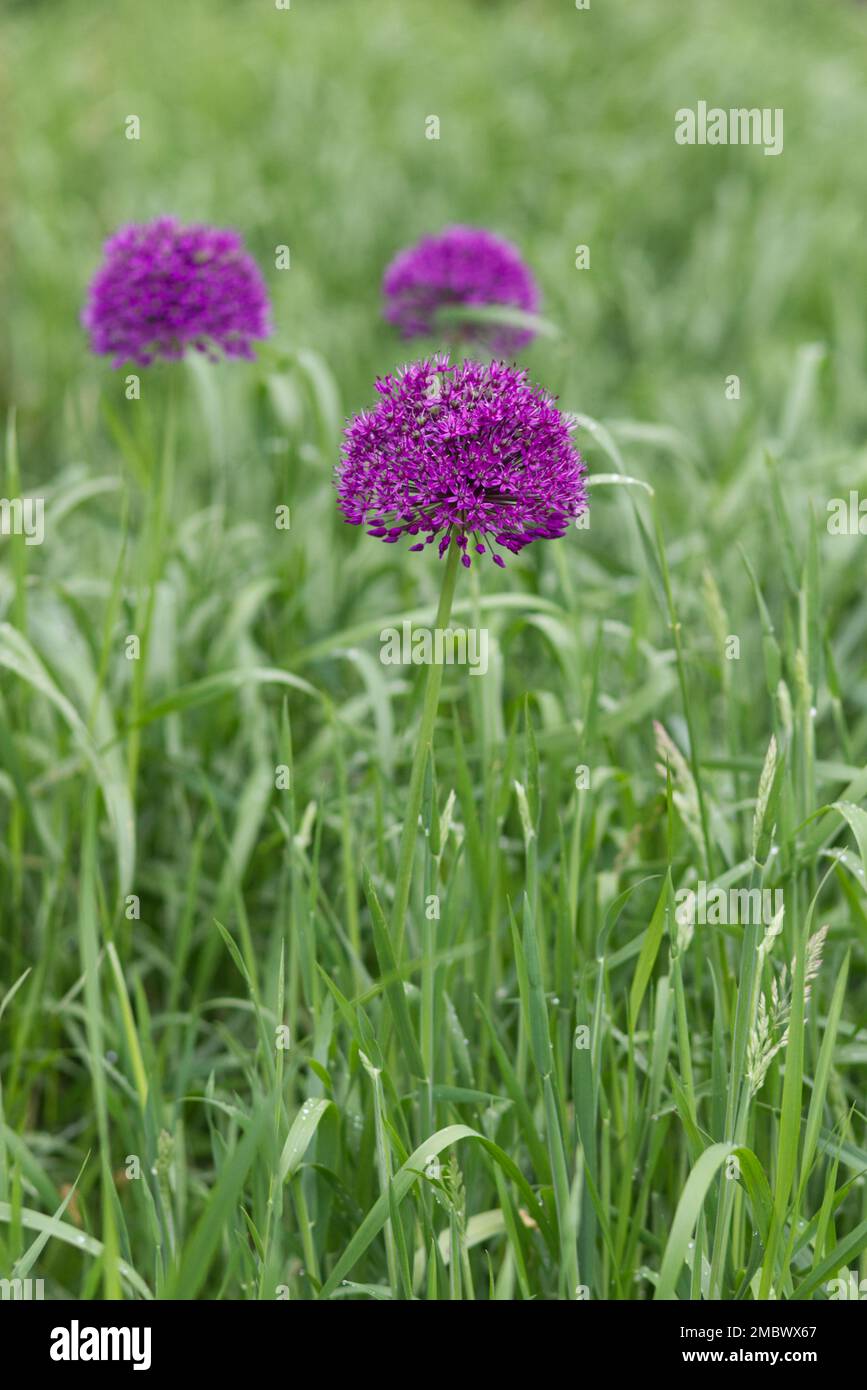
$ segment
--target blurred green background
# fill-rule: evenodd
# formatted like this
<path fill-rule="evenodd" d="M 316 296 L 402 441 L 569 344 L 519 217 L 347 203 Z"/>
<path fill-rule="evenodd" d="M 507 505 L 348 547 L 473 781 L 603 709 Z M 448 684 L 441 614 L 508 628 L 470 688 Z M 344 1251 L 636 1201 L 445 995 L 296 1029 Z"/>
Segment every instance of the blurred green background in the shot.
<path fill-rule="evenodd" d="M 371 402 L 373 378 L 437 343 L 402 344 L 381 317 L 380 282 L 385 264 L 406 243 L 456 220 L 487 226 L 515 241 L 540 280 L 545 315 L 562 330 L 560 339 L 538 339 L 522 360 L 565 407 L 611 423 L 632 420 L 625 466 L 654 484 L 678 534 L 674 562 L 709 560 L 751 604 L 735 543 L 755 541 L 754 565 L 774 594 L 781 570 L 767 539 L 772 507 L 761 453 L 768 444 L 786 453 L 782 476 L 796 533 L 803 538 L 810 509 L 856 485 L 864 469 L 867 246 L 864 240 L 867 12 L 855 3 L 695 3 L 686 17 L 673 0 L 577 9 L 565 0 L 535 3 L 295 0 L 285 12 L 266 0 L 153 3 L 16 5 L 6 12 L 4 52 L 9 116 L 8 313 L 1 402 L 16 405 L 24 486 L 44 485 L 72 463 L 116 473 L 119 437 L 104 422 L 105 399 L 125 418 L 121 374 L 90 356 L 77 317 L 103 241 L 120 223 L 165 213 L 239 227 L 263 267 L 273 297 L 279 345 L 314 352 L 327 378 L 309 387 L 328 419 L 314 451 L 296 386 L 284 383 L 276 421 L 271 400 L 254 419 L 247 405 L 262 376 L 254 366 L 199 372 L 212 443 L 204 448 L 200 416 L 186 413 L 178 481 L 182 514 L 219 496 L 237 516 L 256 516 L 274 492 L 294 501 L 330 478 L 342 417 Z M 752 146 L 683 147 L 674 140 L 674 112 L 697 103 L 784 108 L 785 146 L 778 158 Z M 596 525 L 569 558 L 590 606 L 611 607 L 612 590 L 594 585 L 631 571 L 633 535 L 621 519 L 622 500 L 598 492 Z M 356 572 L 381 571 L 386 557 L 340 527 L 338 544 Z M 843 539 L 830 552 L 829 602 L 839 573 L 847 591 L 852 546 Z M 391 581 L 432 592 L 430 568 L 391 565 Z M 324 593 L 306 607 L 324 634 L 338 615 Z M 579 440 L 592 465 L 611 467 L 585 432 Z M 141 119 L 141 140 L 124 138 L 129 114 Z M 290 247 L 291 270 L 274 268 L 279 245 Z M 575 269 L 577 245 L 590 247 L 590 269 Z M 424 138 L 429 114 L 440 119 L 440 140 Z M 740 401 L 725 398 L 729 375 L 740 377 Z M 362 585 L 345 596 L 369 611 Z"/>
<path fill-rule="evenodd" d="M 552 390 L 589 413 L 664 419 L 696 434 L 716 468 L 733 456 L 745 414 L 770 412 L 791 370 L 792 346 L 809 337 L 833 342 L 840 356 L 839 393 L 827 405 L 856 431 L 867 414 L 857 386 L 865 354 L 865 314 L 854 285 L 865 284 L 864 238 L 867 23 L 863 7 L 841 0 L 807 3 L 696 0 L 687 12 L 673 0 L 576 8 L 567 0 L 473 3 L 469 0 L 296 0 L 283 12 L 269 0 L 192 0 L 77 4 L 57 1 L 8 8 L 4 34 L 11 281 L 10 344 L 2 396 L 18 403 L 47 473 L 62 457 L 58 405 L 69 388 L 99 381 L 103 364 L 88 363 L 76 318 L 103 239 L 121 222 L 170 213 L 239 227 L 267 272 L 282 338 L 323 352 L 353 409 L 369 397 L 371 376 L 402 360 L 402 351 L 380 318 L 379 283 L 384 265 L 401 246 L 454 220 L 487 225 L 516 241 L 540 278 L 546 312 L 564 331 L 562 343 L 538 345 L 527 362 Z M 751 147 L 685 148 L 674 143 L 674 111 L 699 99 L 722 106 L 784 107 L 786 149 L 777 159 Z M 743 409 L 728 411 L 717 383 L 730 370 L 743 376 Z M 292 271 L 273 270 L 277 244 L 291 246 Z M 578 242 L 591 249 L 590 272 L 573 268 Z M 123 137 L 128 114 L 141 119 L 140 142 Z M 441 140 L 424 139 L 428 114 L 441 118 Z"/>

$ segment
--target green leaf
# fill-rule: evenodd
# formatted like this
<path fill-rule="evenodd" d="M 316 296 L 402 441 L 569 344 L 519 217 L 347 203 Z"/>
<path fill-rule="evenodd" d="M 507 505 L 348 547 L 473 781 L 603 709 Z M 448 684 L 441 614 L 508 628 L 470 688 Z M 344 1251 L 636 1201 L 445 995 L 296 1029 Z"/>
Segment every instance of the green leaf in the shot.
<path fill-rule="evenodd" d="M 467 1138 L 478 1142 L 520 1189 L 533 1215 L 538 1213 L 537 1200 L 513 1160 L 492 1141 L 466 1125 L 458 1124 L 439 1130 L 417 1148 L 395 1174 L 391 1182 L 394 1204 L 399 1205 L 422 1175 L 427 1164 L 452 1144 Z M 387 1191 L 381 1195 L 356 1231 L 332 1272 L 323 1285 L 319 1295 L 323 1299 L 330 1298 L 348 1273 L 382 1229 L 390 1214 L 390 1199 Z"/>
<path fill-rule="evenodd" d="M 542 978 L 542 970 L 534 915 L 528 895 L 524 893 L 524 900 L 522 945 L 526 972 L 526 1005 L 530 1028 L 531 1049 L 535 1066 L 540 1076 L 544 1077 L 550 1074 L 553 1063 L 553 1057 L 550 1039 L 548 1015 Z"/>
<path fill-rule="evenodd" d="M 199 1221 L 187 1240 L 179 1268 L 167 1283 L 166 1297 L 190 1300 L 196 1298 L 206 1280 L 221 1238 L 236 1214 L 241 1190 L 256 1156 L 266 1123 L 271 1118 L 263 1106 L 248 1127 L 244 1136 L 225 1161 Z"/>
<path fill-rule="evenodd" d="M 666 926 L 667 916 L 673 892 L 670 868 L 667 873 L 649 925 L 645 932 L 641 950 L 633 978 L 629 999 L 629 1010 L 630 1028 L 634 1031 L 641 1004 L 650 979 Z"/>
<path fill-rule="evenodd" d="M 65 721 L 79 750 L 89 765 L 101 790 L 113 831 L 116 853 L 119 895 L 124 896 L 130 891 L 135 866 L 135 837 L 133 807 L 128 787 L 119 775 L 117 770 L 95 746 L 84 722 L 68 698 L 60 691 L 25 637 L 6 622 L 0 625 L 0 666 L 9 669 L 49 701 Z"/>
<path fill-rule="evenodd" d="M 298 1169 L 321 1120 L 332 1104 L 327 1097 L 315 1100 L 306 1100 L 293 1121 L 282 1150 L 278 1167 L 279 1181 L 283 1182 L 294 1175 Z"/>
<path fill-rule="evenodd" d="M 833 1277 L 840 1268 L 858 1259 L 867 1246 L 867 1219 L 858 1225 L 850 1234 L 839 1241 L 829 1255 L 811 1271 L 804 1281 L 795 1287 L 791 1296 L 793 1300 L 801 1300 L 810 1299 L 826 1281 Z"/>
<path fill-rule="evenodd" d="M 14 1212 L 10 1203 L 0 1201 L 0 1222 L 18 1222 L 26 1229 L 47 1234 L 49 1239 L 56 1239 L 85 1253 L 98 1260 L 104 1259 L 105 1249 L 102 1242 L 82 1232 L 76 1227 L 60 1220 L 56 1214 L 51 1216 L 26 1208 L 16 1208 Z M 154 1297 L 147 1284 L 128 1263 L 120 1259 L 116 1263 L 117 1272 L 135 1293 L 146 1300 Z"/>
<path fill-rule="evenodd" d="M 465 324 L 470 325 L 499 325 L 530 331 L 540 336 L 555 338 L 560 336 L 559 330 L 554 324 L 538 315 L 511 306 L 490 304 L 482 305 L 462 304 L 442 305 L 437 311 L 436 316 L 437 325 Z"/>
<path fill-rule="evenodd" d="M 736 1151 L 734 1145 L 725 1142 L 714 1144 L 703 1152 L 692 1169 L 678 1204 L 661 1264 L 659 1277 L 654 1294 L 654 1301 L 676 1300 L 675 1288 L 678 1277 L 686 1259 L 688 1244 L 695 1228 L 709 1187 L 719 1169 L 728 1157 Z"/>
<path fill-rule="evenodd" d="M 387 924 L 369 873 L 364 868 L 363 881 L 373 926 L 374 944 L 380 968 L 381 981 L 389 1007 L 408 1064 L 416 1077 L 425 1078 L 425 1068 L 415 1033 L 412 1027 L 402 978 L 399 971 Z"/>

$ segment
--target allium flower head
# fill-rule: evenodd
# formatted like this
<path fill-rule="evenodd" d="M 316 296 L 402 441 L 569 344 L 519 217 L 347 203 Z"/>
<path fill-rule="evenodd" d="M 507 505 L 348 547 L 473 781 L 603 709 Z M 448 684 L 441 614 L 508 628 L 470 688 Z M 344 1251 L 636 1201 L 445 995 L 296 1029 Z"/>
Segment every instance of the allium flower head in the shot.
<path fill-rule="evenodd" d="M 368 533 L 391 545 L 405 535 L 421 538 L 409 548 L 419 551 L 439 537 L 439 553 L 442 557 L 454 536 L 464 566 L 470 567 L 472 555 L 490 553 L 496 565 L 504 565 L 496 547 L 516 554 L 533 540 L 563 537 L 571 519 L 586 509 L 585 466 L 570 436 L 570 426 L 552 398 L 530 384 L 524 371 L 497 361 L 486 365 L 472 360 L 451 365 L 447 356 L 413 364 L 377 382 L 379 401 L 373 411 L 360 413 L 347 426 L 337 477 L 338 501 L 347 522 L 368 526 Z"/>
<path fill-rule="evenodd" d="M 228 356 L 253 358 L 251 340 L 265 338 L 271 331 L 269 302 L 263 278 L 237 232 L 205 226 L 182 227 L 173 217 L 161 217 L 149 223 L 124 226 L 104 244 L 104 261 L 92 281 L 82 318 L 95 354 L 111 354 L 115 368 L 129 361 L 146 366 L 156 357 L 179 359 L 189 346 L 216 356 L 219 348 Z"/>
<path fill-rule="evenodd" d="M 408 338 L 433 332 L 438 309 L 448 305 L 487 306 L 508 306 L 535 313 L 539 303 L 539 293 L 533 276 L 511 244 L 485 230 L 456 225 L 435 236 L 429 236 L 399 254 L 384 273 L 383 292 L 386 300 L 385 315 Z M 485 342 L 497 356 L 509 356 L 532 340 L 533 331 L 489 324 L 461 324 L 461 336 Z"/>

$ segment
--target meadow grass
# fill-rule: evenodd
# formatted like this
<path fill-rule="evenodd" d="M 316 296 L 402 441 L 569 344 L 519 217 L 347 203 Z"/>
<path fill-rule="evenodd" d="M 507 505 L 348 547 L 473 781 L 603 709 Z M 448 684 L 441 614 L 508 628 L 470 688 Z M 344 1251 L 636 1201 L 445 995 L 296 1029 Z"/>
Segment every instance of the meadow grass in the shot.
<path fill-rule="evenodd" d="M 864 481 L 865 258 L 865 13 L 853 4 L 694 4 L 687 24 L 673 0 L 621 9 L 412 0 L 150 4 L 13 4 L 3 22 L 12 126 L 9 309 L 0 380 L 7 423 L 0 495 L 45 497 L 45 544 L 0 538 L 0 1277 L 42 1276 L 50 1298 L 822 1299 L 841 1271 L 867 1275 L 867 1159 L 862 1081 L 867 1057 L 867 709 L 862 537 L 829 534 L 826 504 Z M 554 337 L 540 336 L 522 360 L 577 420 L 591 483 L 591 523 L 508 564 L 458 573 L 452 619 L 490 632 L 488 673 L 444 667 L 415 838 L 403 832 L 428 670 L 379 661 L 382 629 L 433 621 L 446 565 L 371 540 L 338 520 L 331 477 L 345 415 L 372 403 L 373 381 L 412 353 L 380 319 L 379 277 L 400 246 L 455 220 L 489 226 L 514 240 L 539 277 Z M 149 367 L 132 401 L 121 373 L 90 357 L 76 318 L 103 239 L 121 222 L 165 212 L 240 227 L 267 274 L 279 333 L 255 363 Z M 785 152 L 676 145 L 674 110 L 698 101 L 785 109 Z M 676 906 L 698 885 L 783 892 L 781 919 L 688 924 Z M 141 140 L 124 138 L 127 115 L 141 117 Z M 441 118 L 440 141 L 424 139 L 428 114 Z"/>

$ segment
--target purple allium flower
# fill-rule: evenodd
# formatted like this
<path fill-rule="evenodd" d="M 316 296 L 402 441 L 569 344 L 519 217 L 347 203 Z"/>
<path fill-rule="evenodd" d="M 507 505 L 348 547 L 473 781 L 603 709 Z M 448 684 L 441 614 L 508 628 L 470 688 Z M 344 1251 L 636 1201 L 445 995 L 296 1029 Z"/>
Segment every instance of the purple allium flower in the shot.
<path fill-rule="evenodd" d="M 338 502 L 348 523 L 367 526 L 369 534 L 391 544 L 405 535 L 423 538 L 409 548 L 419 551 L 439 537 L 439 553 L 442 557 L 454 536 L 464 566 L 470 567 L 472 554 L 490 553 L 496 565 L 504 565 L 496 546 L 515 554 L 533 540 L 563 537 L 571 519 L 586 509 L 585 466 L 570 436 L 570 426 L 552 398 L 530 384 L 524 371 L 497 361 L 487 364 L 469 360 L 454 365 L 444 356 L 414 364 L 376 383 L 380 399 L 373 411 L 360 413 L 347 425 L 337 478 Z"/>
<path fill-rule="evenodd" d="M 173 217 L 160 217 L 149 223 L 125 225 L 104 244 L 104 260 L 92 281 L 81 319 L 96 354 L 111 354 L 115 368 L 130 360 L 146 366 L 156 357 L 180 359 L 189 346 L 214 356 L 219 348 L 228 356 L 254 358 L 250 340 L 268 337 L 271 331 L 269 302 L 263 278 L 237 232 L 205 226 L 182 227 Z"/>
<path fill-rule="evenodd" d="M 430 334 L 436 327 L 436 311 L 448 305 L 511 306 L 527 312 L 536 312 L 540 295 L 532 275 L 513 245 L 485 230 L 456 225 L 435 236 L 428 236 L 398 255 L 384 273 L 385 318 L 401 329 L 404 338 Z M 508 356 L 534 339 L 533 331 L 505 326 L 466 323 L 459 328 L 463 337 L 485 342 L 497 356 Z"/>

